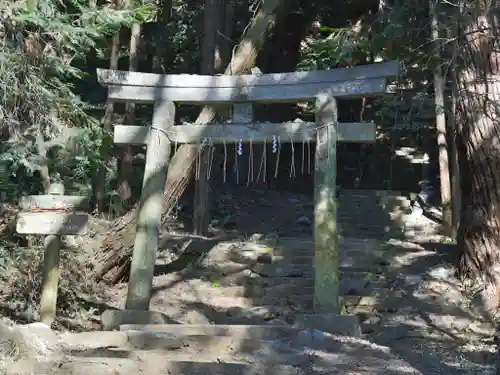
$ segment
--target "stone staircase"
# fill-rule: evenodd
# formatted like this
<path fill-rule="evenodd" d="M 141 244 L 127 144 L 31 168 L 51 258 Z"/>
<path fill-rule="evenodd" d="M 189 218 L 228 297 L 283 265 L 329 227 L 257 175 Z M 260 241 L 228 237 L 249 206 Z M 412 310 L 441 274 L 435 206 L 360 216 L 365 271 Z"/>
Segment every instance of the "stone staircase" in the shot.
<path fill-rule="evenodd" d="M 404 222 L 411 209 L 411 201 L 409 197 L 395 191 L 379 190 L 348 190 L 342 189 L 339 194 L 338 207 L 338 211 L 339 233 L 344 237 L 385 239 L 390 238 L 402 238 L 404 235 Z"/>
<path fill-rule="evenodd" d="M 139 374 L 158 375 L 248 375 L 252 374 L 279 375 L 363 374 L 378 375 L 422 375 L 417 370 L 392 355 L 385 349 L 358 338 L 331 335 L 323 332 L 302 330 L 288 326 L 192 325 L 156 325 L 152 326 L 122 326 L 120 332 L 93 332 L 64 334 L 56 338 L 51 330 L 41 335 L 39 327 L 36 338 L 42 337 L 58 350 L 43 358 L 32 368 L 30 373 L 58 375 L 135 375 Z"/>
<path fill-rule="evenodd" d="M 307 323 L 307 314 L 313 314 L 314 276 L 314 245 L 311 239 L 279 238 L 273 235 L 260 238 L 254 238 L 252 242 L 222 242 L 217 244 L 191 267 L 164 277 L 161 285 L 156 285 L 156 289 L 162 289 L 162 284 L 167 286 L 160 303 L 153 302 L 153 306 L 161 307 L 163 313 L 135 312 L 108 310 L 100 317 L 104 330 L 114 330 L 127 323 L 155 324 L 168 323 L 170 316 L 183 323 L 196 323 L 191 320 L 176 316 L 175 310 L 169 310 L 169 306 L 178 310 L 200 309 L 211 324 L 256 325 L 297 325 L 303 328 L 316 328 Z M 353 336 L 360 336 L 359 326 L 355 317 L 351 316 L 331 317 L 332 326 L 322 330 L 332 333 Z M 341 280 L 341 291 L 346 294 L 352 293 L 365 294 L 366 282 L 347 278 Z M 343 263 L 349 267 L 348 263 L 352 261 L 352 256 Z"/>
<path fill-rule="evenodd" d="M 204 374 L 232 375 L 243 374 L 295 375 L 304 374 L 382 374 L 386 375 L 421 374 L 417 370 L 393 356 L 386 350 L 363 340 L 357 314 L 362 318 L 363 310 L 358 308 L 363 301 L 391 294 L 384 277 L 384 270 L 388 263 L 386 251 L 379 239 L 401 233 L 404 212 L 409 205 L 409 200 L 395 193 L 373 192 L 369 194 L 343 190 L 339 198 L 340 244 L 340 273 L 343 316 L 313 315 L 314 271 L 314 244 L 311 238 L 278 238 L 274 235 L 255 237 L 248 242 L 224 242 L 216 245 L 189 269 L 170 274 L 169 288 L 165 295 L 162 311 L 155 312 L 119 311 L 106 311 L 101 318 L 105 331 L 65 335 L 61 340 L 66 348 L 64 361 L 57 359 L 48 361 L 40 371 L 56 367 L 61 374 L 98 374 L 129 375 L 142 373 L 179 375 Z M 195 324 L 182 318 L 172 325 L 167 304 L 192 309 L 196 306 L 210 306 L 210 324 Z M 185 285 L 189 279 L 189 292 Z"/>

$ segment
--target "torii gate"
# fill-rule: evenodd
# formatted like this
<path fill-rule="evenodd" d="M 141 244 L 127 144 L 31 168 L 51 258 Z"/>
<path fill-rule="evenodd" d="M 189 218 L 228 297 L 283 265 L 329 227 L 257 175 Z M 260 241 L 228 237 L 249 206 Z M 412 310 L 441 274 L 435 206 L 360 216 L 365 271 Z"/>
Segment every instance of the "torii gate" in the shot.
<path fill-rule="evenodd" d="M 376 128 L 374 123 L 338 123 L 337 98 L 377 96 L 386 93 L 386 79 L 398 75 L 400 66 L 396 61 L 376 64 L 320 71 L 235 76 L 166 75 L 98 69 L 98 82 L 108 87 L 108 99 L 115 101 L 155 104 L 152 126 L 136 126 L 114 125 L 114 142 L 118 144 L 147 144 L 146 166 L 131 271 L 126 309 L 148 310 L 152 287 L 153 271 L 155 262 L 162 209 L 164 185 L 171 151 L 171 143 L 199 143 L 203 139 L 209 139 L 214 143 L 248 141 L 255 143 L 270 141 L 273 136 L 280 137 L 282 142 L 295 142 L 310 141 L 317 142 L 315 160 L 315 221 L 314 230 L 315 252 L 315 287 L 314 302 L 316 311 L 322 313 L 339 313 L 339 263 L 336 209 L 336 142 L 375 142 Z M 316 122 L 257 123 L 210 125 L 191 125 L 174 126 L 175 103 L 221 103 L 237 105 L 259 102 L 294 102 L 315 100 Z"/>

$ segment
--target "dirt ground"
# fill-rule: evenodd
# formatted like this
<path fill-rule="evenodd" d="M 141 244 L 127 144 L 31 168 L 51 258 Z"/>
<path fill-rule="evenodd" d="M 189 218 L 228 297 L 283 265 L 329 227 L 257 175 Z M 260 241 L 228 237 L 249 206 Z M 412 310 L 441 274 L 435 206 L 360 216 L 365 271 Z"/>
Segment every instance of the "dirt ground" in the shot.
<path fill-rule="evenodd" d="M 465 285 L 455 278 L 453 265 L 457 256 L 455 246 L 442 236 L 430 235 L 426 236 L 424 227 L 417 241 L 405 240 L 380 241 L 388 249 L 383 267 L 372 267 L 373 279 L 383 279 L 383 290 L 373 296 L 346 307 L 347 312 L 359 314 L 368 339 L 377 344 L 387 346 L 401 357 L 426 374 L 482 374 L 493 373 L 494 353 L 495 348 L 493 340 L 494 328 L 486 314 L 482 312 L 475 288 Z M 227 270 L 226 275 L 195 274 L 186 278 L 184 270 L 188 267 L 201 262 L 220 237 L 227 239 L 246 239 L 254 233 L 276 233 L 281 237 L 303 237 L 312 236 L 312 197 L 308 195 L 286 194 L 247 189 L 234 198 L 229 191 L 221 192 L 214 215 L 213 227 L 214 239 L 193 238 L 182 233 L 182 211 L 177 220 L 171 221 L 171 229 L 177 232 L 178 236 L 166 238 L 158 259 L 158 275 L 154 278 L 155 294 L 152 301 L 153 308 L 165 313 L 174 320 L 189 323 L 229 323 L 233 321 L 225 311 L 233 307 L 252 309 L 244 304 L 245 291 L 235 289 L 233 298 L 224 297 L 228 294 L 223 287 L 236 284 L 239 276 L 251 274 L 247 267 Z M 127 286 L 122 284 L 107 290 L 106 297 L 101 299 L 101 303 L 122 308 Z M 434 227 L 434 223 L 424 220 L 424 226 Z"/>
<path fill-rule="evenodd" d="M 366 272 L 370 280 L 378 280 L 377 288 L 367 297 L 350 296 L 344 299 L 345 311 L 359 315 L 366 338 L 375 344 L 389 347 L 391 351 L 425 374 L 494 374 L 494 327 L 476 300 L 477 291 L 455 279 L 453 264 L 457 256 L 455 247 L 441 236 L 423 234 L 416 240 L 409 239 L 377 240 L 384 259 Z M 239 319 L 276 320 L 287 319 L 286 314 L 278 316 L 249 304 L 248 286 L 238 289 L 239 279 L 256 274 L 249 265 L 211 258 L 210 251 L 219 241 L 239 241 L 247 239 L 256 233 L 275 234 L 281 237 L 312 237 L 313 202 L 310 194 L 290 194 L 248 189 L 239 192 L 237 197 L 230 189 L 218 193 L 217 205 L 213 213 L 211 238 L 194 237 L 185 233 L 189 230 L 189 207 L 185 208 L 169 221 L 169 228 L 163 235 L 161 250 L 158 254 L 152 309 L 163 312 L 176 322 L 193 323 L 233 323 Z M 102 286 L 92 295 L 81 293 L 80 300 L 82 327 L 86 330 L 99 329 L 99 316 L 107 308 L 123 308 L 126 292 L 126 283 L 113 286 Z M 74 243 L 78 248 L 84 246 L 91 257 L 97 253 L 103 233 L 108 227 L 106 220 L 93 220 L 91 235 Z M 219 261 L 217 267 L 208 272 L 209 266 Z M 198 265 L 202 266 L 203 272 L 196 271 Z M 424 221 L 424 225 L 433 226 L 431 222 Z"/>

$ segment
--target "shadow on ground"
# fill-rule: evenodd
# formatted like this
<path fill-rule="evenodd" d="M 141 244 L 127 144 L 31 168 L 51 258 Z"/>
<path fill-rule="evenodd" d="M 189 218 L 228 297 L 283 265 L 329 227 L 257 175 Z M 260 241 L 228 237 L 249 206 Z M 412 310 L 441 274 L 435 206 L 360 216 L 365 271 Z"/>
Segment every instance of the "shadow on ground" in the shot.
<path fill-rule="evenodd" d="M 385 273 L 390 286 L 389 290 L 378 297 L 372 306 L 358 306 L 364 320 L 363 328 L 370 340 L 378 344 L 390 347 L 392 351 L 425 374 L 478 374 L 493 368 L 494 358 L 493 327 L 490 320 L 485 317 L 479 306 L 475 306 L 471 301 L 471 293 L 455 276 L 455 267 L 457 256 L 457 249 L 455 245 L 430 242 L 417 243 L 392 241 L 392 245 L 386 245 L 390 264 Z M 355 312 L 356 306 L 351 311 Z"/>
<path fill-rule="evenodd" d="M 342 189 L 339 195 L 338 217 L 340 233 L 344 238 L 341 250 L 341 278 L 355 284 L 346 286 L 343 300 L 344 312 L 359 315 L 366 337 L 374 343 L 385 346 L 424 374 L 479 374 L 493 360 L 493 327 L 470 302 L 470 292 L 454 276 L 454 266 L 457 255 L 453 246 L 441 243 L 439 223 L 424 217 L 417 218 L 409 228 L 407 219 L 410 211 L 410 192 Z M 191 217 L 189 208 L 178 213 L 176 220 L 170 220 L 163 236 L 155 270 L 151 308 L 161 312 L 176 322 L 199 324 L 280 324 L 293 322 L 296 314 L 312 311 L 312 296 L 314 285 L 312 233 L 313 229 L 313 193 L 291 188 L 275 191 L 215 184 L 217 193 L 214 207 L 211 239 L 186 235 Z M 243 244 L 254 234 L 304 240 L 289 254 L 285 245 L 272 259 L 259 259 L 250 253 L 238 259 L 229 255 L 235 252 L 245 253 Z M 375 165 L 365 163 L 359 158 L 345 161 L 354 172 L 341 172 L 353 185 L 361 173 L 361 182 L 393 163 L 395 173 L 408 167 L 408 160 L 380 158 Z M 104 308 L 122 308 L 126 295 L 126 284 L 109 287 L 106 304 L 94 303 L 93 308 L 100 312 Z M 414 172 L 400 176 L 408 185 L 415 185 L 420 178 Z M 377 159 L 375 152 L 369 152 L 364 161 Z"/>

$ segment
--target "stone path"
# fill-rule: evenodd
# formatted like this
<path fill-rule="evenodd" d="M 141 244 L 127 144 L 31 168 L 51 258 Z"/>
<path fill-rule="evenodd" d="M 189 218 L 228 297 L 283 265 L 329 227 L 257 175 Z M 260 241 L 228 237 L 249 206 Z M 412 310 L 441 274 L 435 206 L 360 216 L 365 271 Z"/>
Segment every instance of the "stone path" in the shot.
<path fill-rule="evenodd" d="M 363 375 L 419 375 L 423 374 L 392 354 L 386 349 L 359 338 L 333 335 L 318 331 L 304 330 L 287 326 L 158 325 L 152 326 L 123 326 L 120 332 L 90 332 L 59 335 L 45 327 L 15 327 L 16 332 L 3 330 L 3 335 L 22 336 L 23 360 L 4 370 L 6 374 L 75 375 L 133 375 L 147 373 L 153 375 L 230 374 L 309 375 L 344 374 Z M 44 342 L 42 351 L 40 344 Z"/>
<path fill-rule="evenodd" d="M 186 267 L 186 260 L 169 261 L 155 279 L 152 307 L 157 313 L 151 326 L 151 317 L 133 314 L 118 326 L 113 312 L 102 315 L 103 327 L 117 331 L 70 334 L 56 338 L 58 350 L 37 364 L 36 374 L 104 374 L 123 375 L 143 373 L 155 374 L 291 374 L 407 375 L 412 374 L 480 374 L 492 348 L 484 340 L 491 335 L 491 326 L 470 310 L 460 285 L 450 273 L 449 260 L 440 252 L 438 244 L 404 241 L 404 216 L 410 201 L 394 193 L 374 192 L 361 194 L 344 190 L 339 199 L 341 288 L 343 316 L 316 330 L 319 321 L 310 321 L 305 314 L 312 313 L 314 278 L 312 237 L 279 237 L 272 233 L 243 241 L 212 242 L 206 251 L 193 246 L 186 247 L 182 255 L 194 260 Z M 123 300 L 127 291 L 115 290 L 114 300 Z"/>

